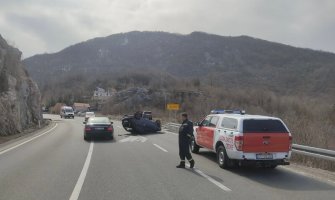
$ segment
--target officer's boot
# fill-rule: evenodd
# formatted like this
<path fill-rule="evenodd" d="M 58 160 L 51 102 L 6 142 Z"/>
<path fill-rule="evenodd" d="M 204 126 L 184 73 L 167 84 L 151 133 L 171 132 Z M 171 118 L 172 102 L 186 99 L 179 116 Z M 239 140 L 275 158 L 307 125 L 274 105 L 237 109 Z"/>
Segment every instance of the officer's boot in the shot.
<path fill-rule="evenodd" d="M 194 168 L 195 161 L 192 159 L 188 161 L 190 162 L 190 168 Z"/>
<path fill-rule="evenodd" d="M 179 165 L 176 166 L 176 168 L 185 168 L 185 161 L 181 161 Z"/>

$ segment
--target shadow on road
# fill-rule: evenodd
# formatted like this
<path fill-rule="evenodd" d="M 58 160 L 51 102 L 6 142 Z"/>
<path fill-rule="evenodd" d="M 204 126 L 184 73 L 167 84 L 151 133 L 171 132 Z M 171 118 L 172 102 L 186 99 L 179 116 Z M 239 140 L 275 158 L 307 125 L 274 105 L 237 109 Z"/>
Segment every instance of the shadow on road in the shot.
<path fill-rule="evenodd" d="M 161 135 L 166 133 L 162 132 L 155 132 L 139 133 L 136 132 L 132 133 L 128 132 L 126 133 L 120 134 L 117 136 L 127 136 L 125 137 L 130 136 L 142 136 L 157 135 Z"/>
<path fill-rule="evenodd" d="M 90 140 L 85 141 L 88 143 L 90 143 L 92 140 L 92 142 L 97 143 L 116 143 L 117 141 L 116 139 L 115 141 L 115 137 L 113 140 L 102 138 L 93 138 Z"/>
<path fill-rule="evenodd" d="M 335 190 L 335 187 L 331 185 L 309 177 L 296 173 L 289 171 L 282 167 L 279 167 L 275 169 L 264 169 L 266 168 L 247 166 L 249 167 L 239 167 L 231 169 L 226 170 L 222 169 L 222 173 L 225 173 L 225 171 L 228 171 L 237 175 L 251 180 L 270 187 L 279 188 L 287 190 L 315 191 L 324 190 Z M 211 161 L 216 163 L 216 154 L 208 151 L 204 151 L 197 154 Z M 211 177 L 217 180 L 217 177 Z M 220 169 L 218 165 L 218 169 Z"/>

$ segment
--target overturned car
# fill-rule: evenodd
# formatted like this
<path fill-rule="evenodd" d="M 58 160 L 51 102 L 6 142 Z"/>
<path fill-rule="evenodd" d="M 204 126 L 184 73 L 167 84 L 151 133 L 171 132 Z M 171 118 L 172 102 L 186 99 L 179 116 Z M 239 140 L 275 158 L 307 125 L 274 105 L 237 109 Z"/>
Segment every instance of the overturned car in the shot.
<path fill-rule="evenodd" d="M 122 125 L 126 131 L 133 133 L 138 133 L 143 134 L 148 133 L 152 133 L 156 132 L 161 131 L 161 122 L 158 120 L 155 121 L 149 120 L 153 118 L 149 118 L 144 115 L 140 112 L 138 112 L 133 115 L 125 115 L 122 120 Z"/>

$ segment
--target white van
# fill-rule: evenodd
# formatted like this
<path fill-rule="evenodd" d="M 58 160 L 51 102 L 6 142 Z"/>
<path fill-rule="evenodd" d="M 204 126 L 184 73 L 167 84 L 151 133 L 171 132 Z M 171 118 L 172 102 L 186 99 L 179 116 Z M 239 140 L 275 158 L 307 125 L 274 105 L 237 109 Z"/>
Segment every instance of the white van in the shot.
<path fill-rule="evenodd" d="M 74 119 L 74 111 L 72 107 L 67 106 L 63 106 L 61 107 L 60 116 L 62 118 L 70 118 Z"/>

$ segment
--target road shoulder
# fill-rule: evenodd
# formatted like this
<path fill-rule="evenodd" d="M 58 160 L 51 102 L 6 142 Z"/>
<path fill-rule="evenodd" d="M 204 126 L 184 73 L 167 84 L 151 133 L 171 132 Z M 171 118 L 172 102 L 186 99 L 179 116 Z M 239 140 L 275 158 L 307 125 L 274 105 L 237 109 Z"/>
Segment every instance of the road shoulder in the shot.
<path fill-rule="evenodd" d="M 0 141 L 0 152 L 4 150 L 22 142 L 38 135 L 44 133 L 44 132 L 49 130 L 55 126 L 55 122 L 51 121 L 53 120 L 48 120 L 48 124 L 41 128 L 33 131 L 28 131 L 23 133 L 17 134 L 10 136 L 5 136 L 9 138 L 6 138 L 6 140 Z"/>
<path fill-rule="evenodd" d="M 329 183 L 333 185 L 335 185 L 335 172 L 325 170 L 317 168 L 310 167 L 304 166 L 299 163 L 294 163 L 290 162 L 292 163 L 288 166 L 283 166 L 282 168 L 286 170 L 292 171 L 292 172 L 296 173 L 312 178 L 320 181 Z"/>

